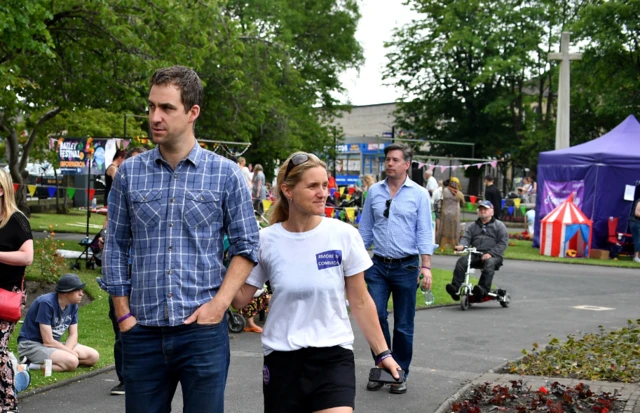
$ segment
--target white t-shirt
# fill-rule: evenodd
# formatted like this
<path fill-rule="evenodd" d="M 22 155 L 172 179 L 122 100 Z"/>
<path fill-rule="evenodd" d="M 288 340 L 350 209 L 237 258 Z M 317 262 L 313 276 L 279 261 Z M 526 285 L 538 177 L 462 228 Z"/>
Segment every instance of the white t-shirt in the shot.
<path fill-rule="evenodd" d="M 436 179 L 432 176 L 430 176 L 427 181 L 426 185 L 426 189 L 430 192 L 431 195 L 438 187 L 438 184 Z"/>
<path fill-rule="evenodd" d="M 432 211 L 435 204 L 442 199 L 442 192 L 443 188 L 439 186 L 435 189 L 433 194 L 431 198 L 431 201 Z"/>
<path fill-rule="evenodd" d="M 531 210 L 527 211 L 525 215 L 527 220 L 528 231 L 531 237 L 535 234 L 534 233 L 535 213 L 535 209 L 529 209 Z"/>
<path fill-rule="evenodd" d="M 244 177 L 248 187 L 251 188 L 252 186 L 252 177 L 251 173 L 248 168 L 248 167 L 244 166 L 246 167 L 241 167 L 241 171 Z"/>
<path fill-rule="evenodd" d="M 279 224 L 275 224 L 260 231 L 260 246 L 257 265 L 250 274 L 247 283 L 260 288 L 269 279 L 273 292 L 268 317 L 262 335 L 263 350 L 266 355 L 274 351 L 294 351 L 302 348 L 340 346 L 351 350 L 354 338 L 346 305 L 345 278 L 360 273 L 373 265 L 357 230 L 350 225 L 335 219 L 323 218 L 320 224 L 310 231 L 299 233 L 288 232 Z"/>

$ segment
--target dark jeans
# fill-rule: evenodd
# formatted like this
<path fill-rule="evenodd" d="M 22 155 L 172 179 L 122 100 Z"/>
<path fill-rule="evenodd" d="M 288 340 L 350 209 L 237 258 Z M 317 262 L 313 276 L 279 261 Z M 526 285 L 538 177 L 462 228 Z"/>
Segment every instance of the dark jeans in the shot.
<path fill-rule="evenodd" d="M 163 413 L 171 411 L 171 404 L 178 382 L 180 382 L 183 395 L 184 413 L 216 412 L 224 412 L 224 394 L 230 359 L 229 339 L 226 316 L 221 323 L 214 325 L 203 325 L 195 324 L 172 327 L 150 327 L 137 325 L 121 335 L 124 349 L 124 372 L 126 396 L 126 413 Z"/>
<path fill-rule="evenodd" d="M 634 252 L 640 252 L 640 221 L 629 220 L 629 228 L 632 235 L 633 242 L 634 246 Z"/>
<path fill-rule="evenodd" d="M 379 321 L 387 344 L 392 351 L 394 358 L 408 376 L 409 368 L 412 358 L 417 282 L 419 271 L 419 259 L 416 255 L 416 259 L 400 263 L 387 264 L 373 257 L 373 266 L 365 271 L 365 280 L 368 286 L 368 290 L 376 305 Z M 387 320 L 388 314 L 387 307 L 390 295 L 393 297 L 393 310 L 394 322 L 393 339 L 392 341 Z"/>
<path fill-rule="evenodd" d="M 114 351 L 115 370 L 120 383 L 124 383 L 123 370 L 123 355 L 122 344 L 119 326 L 117 322 L 117 315 L 116 317 L 113 301 L 111 296 L 109 296 L 109 317 L 112 323 L 115 339 L 113 351 Z"/>
<path fill-rule="evenodd" d="M 454 288 L 458 289 L 464 281 L 469 256 L 472 256 L 471 267 L 473 268 L 482 269 L 481 276 L 478 284 L 486 291 L 491 290 L 492 281 L 496 270 L 501 266 L 503 261 L 501 257 L 492 257 L 483 262 L 482 259 L 482 255 L 476 254 L 469 254 L 471 255 L 464 256 L 458 259 L 454 271 L 452 284 Z"/>

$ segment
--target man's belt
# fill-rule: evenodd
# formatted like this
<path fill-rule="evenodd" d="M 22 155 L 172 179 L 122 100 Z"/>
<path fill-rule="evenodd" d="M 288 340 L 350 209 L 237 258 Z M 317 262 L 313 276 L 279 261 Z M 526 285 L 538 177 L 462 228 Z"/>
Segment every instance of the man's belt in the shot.
<path fill-rule="evenodd" d="M 417 255 L 413 255 L 400 258 L 387 258 L 376 254 L 375 253 L 373 257 L 379 261 L 386 263 L 386 264 L 399 263 L 415 260 L 419 257 Z"/>

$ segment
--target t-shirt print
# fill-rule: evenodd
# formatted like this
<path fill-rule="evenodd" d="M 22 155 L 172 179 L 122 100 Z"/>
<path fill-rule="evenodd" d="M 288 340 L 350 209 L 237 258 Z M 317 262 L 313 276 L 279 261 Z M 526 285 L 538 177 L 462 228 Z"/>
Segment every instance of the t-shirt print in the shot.
<path fill-rule="evenodd" d="M 318 270 L 322 270 L 328 268 L 340 266 L 342 263 L 342 250 L 330 250 L 316 254 L 316 262 Z"/>

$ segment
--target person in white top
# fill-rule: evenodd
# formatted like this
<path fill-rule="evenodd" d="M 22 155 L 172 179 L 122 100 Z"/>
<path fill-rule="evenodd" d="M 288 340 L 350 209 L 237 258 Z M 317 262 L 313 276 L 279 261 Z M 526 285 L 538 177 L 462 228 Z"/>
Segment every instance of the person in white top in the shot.
<path fill-rule="evenodd" d="M 239 157 L 238 160 L 238 164 L 244 177 L 248 187 L 251 189 L 252 187 L 252 176 L 251 172 L 247 166 L 246 163 L 246 159 L 243 157 Z"/>
<path fill-rule="evenodd" d="M 381 330 L 374 302 L 368 292 L 364 280 L 364 271 L 373 264 L 357 230 L 350 225 L 338 220 L 323 217 L 328 190 L 327 165 L 312 154 L 297 152 L 289 157 L 278 171 L 278 195 L 271 221 L 272 225 L 260 231 L 260 246 L 258 263 L 231 304 L 236 308 L 241 308 L 249 302 L 258 288 L 269 280 L 273 291 L 269 313 L 262 336 L 264 354 L 263 385 L 265 412 L 318 412 L 347 413 L 353 411 L 355 400 L 355 364 L 353 352 L 354 337 L 345 298 L 349 300 L 351 312 L 376 356 L 377 365 L 390 371 L 397 380 L 400 368 L 391 355 Z"/>
<path fill-rule="evenodd" d="M 431 196 L 433 196 L 434 192 L 438 187 L 438 183 L 436 179 L 433 176 L 432 170 L 430 169 L 426 169 L 424 174 L 426 182 L 425 186 Z"/>

